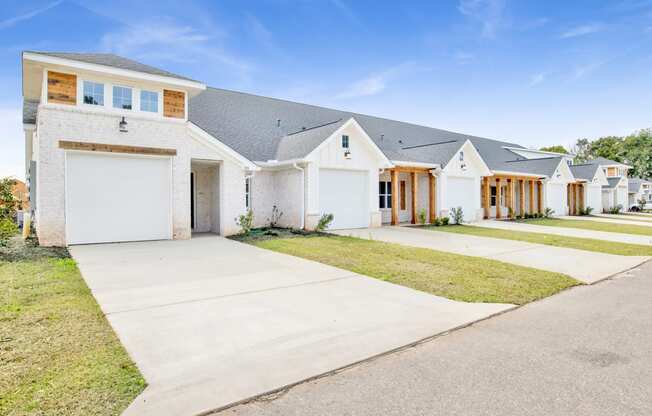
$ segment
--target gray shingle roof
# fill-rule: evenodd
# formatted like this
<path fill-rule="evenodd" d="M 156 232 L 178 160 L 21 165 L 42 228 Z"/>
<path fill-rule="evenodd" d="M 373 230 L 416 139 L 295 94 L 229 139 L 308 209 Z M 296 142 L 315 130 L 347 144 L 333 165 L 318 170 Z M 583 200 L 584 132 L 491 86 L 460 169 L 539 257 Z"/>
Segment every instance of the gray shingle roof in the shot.
<path fill-rule="evenodd" d="M 570 166 L 571 171 L 575 178 L 587 180 L 588 181 L 592 181 L 599 167 L 599 164 L 579 164 Z"/>
<path fill-rule="evenodd" d="M 53 52 L 31 51 L 24 51 L 31 53 L 54 57 L 73 60 L 77 61 L 133 71 L 185 80 L 189 81 L 198 82 L 189 78 L 182 76 L 126 58 L 112 54 L 104 53 L 71 53 Z"/>
<path fill-rule="evenodd" d="M 39 101 L 31 100 L 23 100 L 23 124 L 36 124 L 37 115 L 37 111 L 39 103 Z"/>
<path fill-rule="evenodd" d="M 505 163 L 523 158 L 503 147 L 524 148 L 517 144 L 489 139 L 403 122 L 283 100 L 209 87 L 203 92 L 189 101 L 189 120 L 240 154 L 253 161 L 279 160 L 303 157 L 340 127 L 333 122 L 339 120 L 342 124 L 353 117 L 390 160 L 440 164 L 444 166 L 467 140 L 471 141 L 478 150 L 490 169 L 503 170 L 518 168 L 519 172 L 546 175 L 553 163 L 549 161 L 517 164 Z M 292 133 L 298 132 L 305 128 L 305 132 L 292 137 Z M 530 173 L 528 169 L 537 169 Z"/>
<path fill-rule="evenodd" d="M 522 159 L 506 161 L 501 164 L 506 168 L 501 170 L 505 170 L 513 172 L 539 174 L 539 175 L 551 177 L 559 165 L 562 161 L 562 157 L 545 157 L 547 158 L 529 159 Z"/>
<path fill-rule="evenodd" d="M 641 185 L 646 183 L 648 184 L 652 184 L 652 182 L 648 180 L 640 178 L 629 178 L 628 181 L 628 185 L 629 193 L 635 193 L 639 192 Z"/>
<path fill-rule="evenodd" d="M 616 187 L 620 182 L 622 178 L 620 177 L 607 177 L 608 185 L 603 185 L 602 188 L 605 189 L 612 189 Z"/>
<path fill-rule="evenodd" d="M 622 165 L 625 163 L 615 161 L 605 158 L 601 157 L 597 157 L 586 162 L 586 164 L 608 165 Z"/>

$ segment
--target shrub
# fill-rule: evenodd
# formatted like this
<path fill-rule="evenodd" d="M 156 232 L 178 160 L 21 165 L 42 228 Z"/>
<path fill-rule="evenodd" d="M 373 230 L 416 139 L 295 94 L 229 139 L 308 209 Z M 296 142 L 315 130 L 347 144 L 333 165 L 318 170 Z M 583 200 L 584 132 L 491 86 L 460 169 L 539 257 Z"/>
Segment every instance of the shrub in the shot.
<path fill-rule="evenodd" d="M 334 219 L 334 215 L 329 213 L 330 214 L 323 214 L 319 220 L 315 228 L 316 231 L 321 232 L 327 229 L 333 220 Z"/>
<path fill-rule="evenodd" d="M 426 210 L 422 208 L 423 209 L 419 210 L 417 217 L 418 217 L 418 222 L 421 224 L 425 224 L 427 220 L 427 212 Z"/>
<path fill-rule="evenodd" d="M 454 224 L 462 224 L 464 221 L 464 216 L 462 207 L 459 207 L 455 208 L 451 208 L 450 216 Z"/>
<path fill-rule="evenodd" d="M 509 219 L 513 219 L 515 218 L 515 214 L 514 210 L 510 207 L 508 207 L 508 217 Z"/>
<path fill-rule="evenodd" d="M 283 212 L 279 210 L 277 206 L 275 204 L 272 209 L 271 217 L 269 218 L 268 219 L 268 223 L 270 228 L 277 228 L 281 218 L 282 218 L 283 214 Z"/>
<path fill-rule="evenodd" d="M 522 219 L 522 215 L 518 214 L 520 215 L 516 215 L 515 218 L 517 220 L 518 220 Z"/>
<path fill-rule="evenodd" d="M 16 216 L 16 212 L 19 201 L 15 197 L 13 194 L 13 187 L 17 181 L 14 178 L 7 177 L 0 179 L 0 220 L 5 219 L 14 220 Z"/>
<path fill-rule="evenodd" d="M 235 220 L 237 225 L 241 228 L 241 234 L 246 235 L 250 234 L 253 224 L 253 212 L 250 208 L 246 213 L 241 215 Z"/>
<path fill-rule="evenodd" d="M 579 210 L 579 215 L 582 216 L 588 216 L 592 214 L 593 208 L 591 207 L 586 207 L 583 209 Z"/>
<path fill-rule="evenodd" d="M 438 217 L 436 218 L 435 219 L 433 225 L 436 226 L 441 226 L 442 224 L 442 219 Z"/>
<path fill-rule="evenodd" d="M 5 218 L 0 220 L 0 246 L 7 246 L 9 239 L 17 234 L 19 230 L 17 226 L 12 219 Z"/>
<path fill-rule="evenodd" d="M 444 217 L 443 219 L 442 217 L 441 224 L 444 226 L 449 225 L 449 219 L 448 217 Z"/>
<path fill-rule="evenodd" d="M 642 198 L 637 201 L 637 202 L 639 210 L 642 211 L 645 209 L 645 206 L 647 202 L 644 198 Z"/>
<path fill-rule="evenodd" d="M 555 211 L 554 210 L 550 208 L 546 208 L 543 214 L 544 219 L 545 218 L 549 218 L 553 215 Z"/>
<path fill-rule="evenodd" d="M 609 213 L 612 214 L 620 214 L 622 210 L 623 206 L 619 204 L 618 205 L 609 209 Z"/>

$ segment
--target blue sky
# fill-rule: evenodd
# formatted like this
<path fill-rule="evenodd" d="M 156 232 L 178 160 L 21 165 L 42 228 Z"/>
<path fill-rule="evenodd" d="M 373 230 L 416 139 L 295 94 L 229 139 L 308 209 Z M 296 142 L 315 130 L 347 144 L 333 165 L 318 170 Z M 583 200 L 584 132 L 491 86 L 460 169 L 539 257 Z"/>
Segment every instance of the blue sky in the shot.
<path fill-rule="evenodd" d="M 20 50 L 112 52 L 203 81 L 212 86 L 243 91 L 371 114 L 519 143 L 531 147 L 554 144 L 571 145 L 577 138 L 629 133 L 652 125 L 652 0 L 573 1 L 477 0 L 388 2 L 343 0 L 175 1 L 10 1 L 0 9 L 0 134 L 3 144 L 0 153 L 0 175 L 22 176 L 23 139 L 21 121 Z"/>

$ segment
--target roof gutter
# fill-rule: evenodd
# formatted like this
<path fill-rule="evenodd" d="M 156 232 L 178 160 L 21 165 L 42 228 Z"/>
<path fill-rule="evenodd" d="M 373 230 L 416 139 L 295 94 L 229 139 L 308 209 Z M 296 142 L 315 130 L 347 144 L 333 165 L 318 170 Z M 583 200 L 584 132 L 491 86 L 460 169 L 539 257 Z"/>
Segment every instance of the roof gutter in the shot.
<path fill-rule="evenodd" d="M 544 175 L 527 173 L 519 172 L 507 171 L 491 170 L 492 174 L 495 175 L 516 176 L 522 176 L 536 178 L 548 178 L 548 175 Z"/>
<path fill-rule="evenodd" d="M 275 160 L 261 161 L 254 161 L 254 163 L 260 167 L 264 168 L 291 167 L 295 167 L 295 165 L 300 164 L 308 163 L 308 160 L 304 159 L 291 159 L 289 160 L 279 161 Z"/>
<path fill-rule="evenodd" d="M 434 169 L 441 168 L 441 164 L 432 163 L 414 162 L 408 161 L 404 161 L 392 160 L 390 161 L 394 166 L 391 167 L 404 167 L 423 168 L 427 168 Z"/>

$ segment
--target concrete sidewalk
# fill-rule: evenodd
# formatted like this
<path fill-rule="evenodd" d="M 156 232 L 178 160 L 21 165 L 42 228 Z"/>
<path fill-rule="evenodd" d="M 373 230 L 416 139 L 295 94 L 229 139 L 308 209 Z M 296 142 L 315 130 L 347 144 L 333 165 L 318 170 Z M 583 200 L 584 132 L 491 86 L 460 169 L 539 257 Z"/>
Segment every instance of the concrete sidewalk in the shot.
<path fill-rule="evenodd" d="M 571 217 L 559 217 L 562 219 L 569 219 L 592 220 L 600 222 L 605 222 L 623 224 L 636 225 L 652 227 L 652 217 L 648 218 L 642 217 L 638 217 L 633 215 L 623 214 L 615 215 L 617 214 L 592 214 L 591 216 Z"/>
<path fill-rule="evenodd" d="M 512 308 L 504 304 L 473 304 L 453 301 L 310 261 L 261 249 L 215 236 L 203 236 L 189 240 L 76 246 L 69 248 L 84 278 L 118 336 L 149 384 L 147 389 L 133 402 L 123 415 L 196 415 L 312 378 Z"/>
<path fill-rule="evenodd" d="M 559 227 L 539 225 L 508 221 L 483 220 L 473 223 L 473 225 L 483 227 L 517 231 L 523 231 L 536 233 L 560 235 L 564 236 L 603 240 L 630 244 L 647 245 L 652 245 L 652 237 L 620 233 L 605 232 L 566 227 Z"/>
<path fill-rule="evenodd" d="M 635 266 L 645 261 L 648 257 L 620 256 L 530 243 L 511 240 L 465 235 L 408 227 L 383 227 L 366 229 L 333 231 L 334 234 L 382 241 L 490 259 L 538 269 L 562 273 L 588 284 L 598 281 Z"/>

